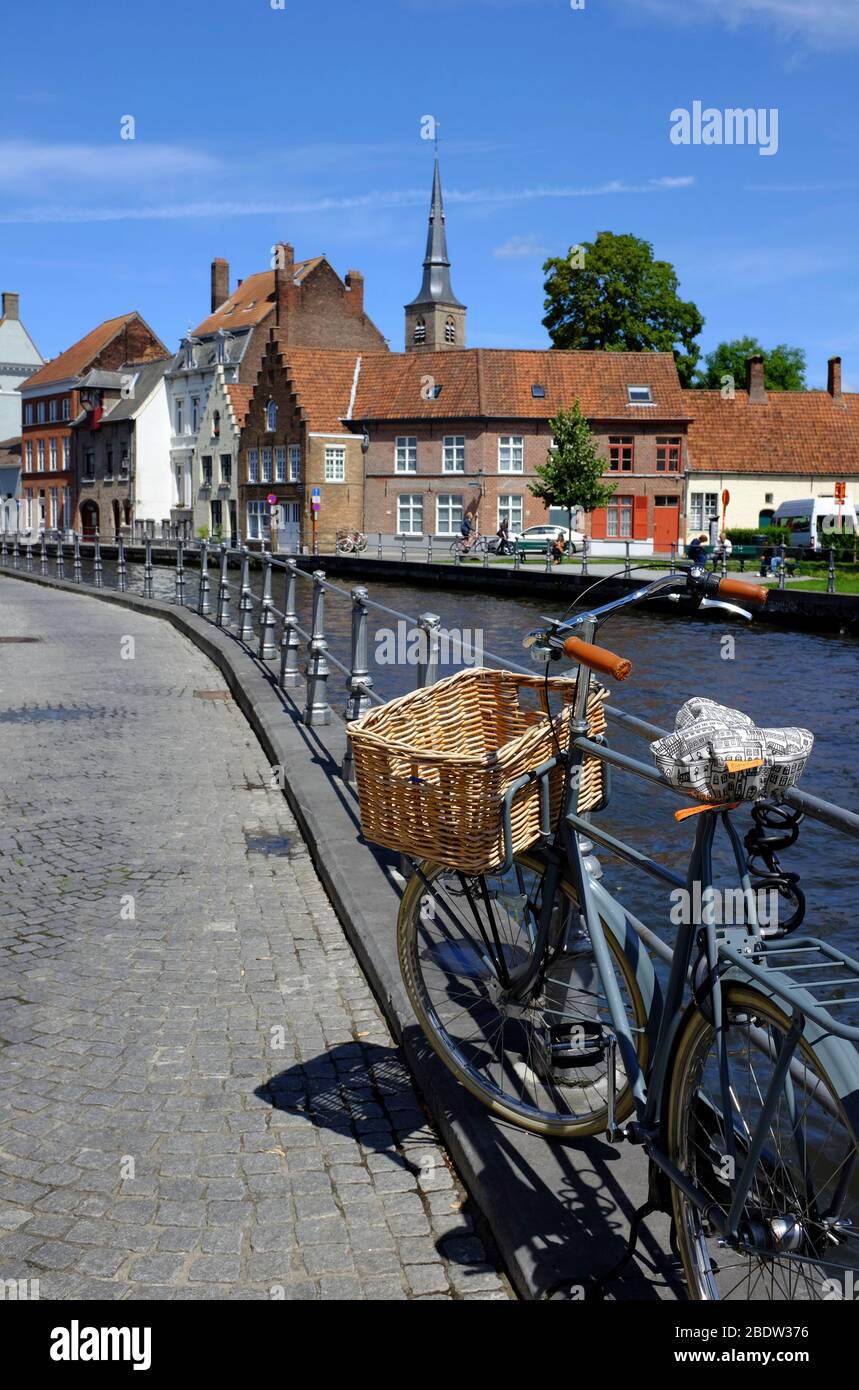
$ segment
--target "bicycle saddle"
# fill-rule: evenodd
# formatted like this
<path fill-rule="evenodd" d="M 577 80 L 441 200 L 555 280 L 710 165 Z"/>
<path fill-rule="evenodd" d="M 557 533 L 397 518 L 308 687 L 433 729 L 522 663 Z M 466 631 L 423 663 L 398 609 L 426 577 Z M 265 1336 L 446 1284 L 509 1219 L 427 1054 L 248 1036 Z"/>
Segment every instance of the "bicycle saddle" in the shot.
<path fill-rule="evenodd" d="M 760 728 L 745 714 L 702 697 L 693 697 L 684 704 L 676 715 L 674 732 L 653 742 L 650 746 L 658 769 L 672 785 L 694 797 L 715 802 L 756 801 L 765 797 L 776 797 L 799 780 L 813 746 L 813 734 L 804 728 Z"/>

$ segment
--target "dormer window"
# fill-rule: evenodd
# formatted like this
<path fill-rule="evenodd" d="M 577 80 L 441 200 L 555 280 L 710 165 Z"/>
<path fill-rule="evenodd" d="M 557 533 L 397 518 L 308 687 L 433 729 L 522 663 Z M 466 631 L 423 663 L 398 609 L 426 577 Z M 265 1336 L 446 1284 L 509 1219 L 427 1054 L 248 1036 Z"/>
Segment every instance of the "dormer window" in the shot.
<path fill-rule="evenodd" d="M 442 384 L 434 384 L 431 389 L 431 394 L 430 398 L 437 399 L 440 397 L 443 388 Z"/>
<path fill-rule="evenodd" d="M 266 428 L 268 432 L 275 432 L 277 427 L 277 406 L 274 401 L 270 401 L 267 406 L 266 411 Z"/>
<path fill-rule="evenodd" d="M 631 405 L 649 405 L 653 404 L 651 387 L 648 385 L 628 385 L 628 400 Z"/>
<path fill-rule="evenodd" d="M 424 318 L 419 318 L 415 321 L 414 330 L 414 344 L 423 344 L 426 340 L 426 324 Z"/>
<path fill-rule="evenodd" d="M 456 340 L 456 325 L 454 320 L 452 317 L 448 317 L 445 326 L 445 341 L 449 344 L 455 344 Z"/>
<path fill-rule="evenodd" d="M 544 385 L 535 382 L 531 387 L 531 393 L 533 398 L 538 399 L 544 399 L 546 394 L 546 390 Z"/>

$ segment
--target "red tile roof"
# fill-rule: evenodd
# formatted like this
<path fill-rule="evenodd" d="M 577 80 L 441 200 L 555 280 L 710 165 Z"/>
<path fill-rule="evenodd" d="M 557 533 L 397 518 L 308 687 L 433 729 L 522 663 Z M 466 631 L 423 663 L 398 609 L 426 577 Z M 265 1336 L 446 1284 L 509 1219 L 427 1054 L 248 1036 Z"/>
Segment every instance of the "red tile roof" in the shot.
<path fill-rule="evenodd" d="M 431 353 L 377 354 L 364 356 L 353 414 L 356 420 L 470 417 L 524 419 L 547 419 L 579 399 L 584 414 L 593 420 L 683 420 L 689 414 L 672 354 L 504 350 L 500 349 L 461 349 Z M 632 385 L 651 386 L 653 405 L 630 405 L 627 388 Z M 430 378 L 443 389 L 437 398 L 425 399 L 426 379 Z M 531 386 L 543 385 L 546 394 L 535 398 Z"/>
<path fill-rule="evenodd" d="M 275 271 L 271 269 L 254 274 L 246 278 L 220 307 L 208 316 L 193 332 L 193 336 L 204 336 L 215 333 L 221 328 L 234 330 L 238 328 L 255 325 L 263 321 L 274 309 L 275 283 Z M 323 257 L 316 257 L 308 260 L 295 262 L 292 267 L 294 281 L 299 284 L 313 268 L 322 262 Z"/>
<path fill-rule="evenodd" d="M 77 376 L 82 373 L 121 330 L 125 326 L 139 316 L 132 312 L 105 321 L 66 350 L 40 368 L 22 384 L 19 389 L 28 389 L 34 386 L 46 385 Z"/>
<path fill-rule="evenodd" d="M 239 428 L 243 426 L 249 405 L 253 395 L 253 387 L 235 383 L 226 383 L 226 388 Z"/>
<path fill-rule="evenodd" d="M 284 364 L 308 429 L 317 432 L 346 434 L 348 430 L 343 422 L 348 413 L 358 361 L 362 363 L 362 372 L 366 364 L 378 357 L 390 357 L 389 353 L 360 353 L 356 350 L 296 348 L 283 347 L 281 351 Z"/>
<path fill-rule="evenodd" d="M 769 392 L 766 402 L 750 403 L 747 391 L 737 391 L 734 400 L 723 399 L 719 391 L 686 390 L 688 412 L 693 418 L 688 433 L 689 470 L 699 473 L 781 473 L 808 476 L 828 476 L 859 473 L 859 395 L 847 393 L 839 400 L 831 397 L 827 391 Z"/>

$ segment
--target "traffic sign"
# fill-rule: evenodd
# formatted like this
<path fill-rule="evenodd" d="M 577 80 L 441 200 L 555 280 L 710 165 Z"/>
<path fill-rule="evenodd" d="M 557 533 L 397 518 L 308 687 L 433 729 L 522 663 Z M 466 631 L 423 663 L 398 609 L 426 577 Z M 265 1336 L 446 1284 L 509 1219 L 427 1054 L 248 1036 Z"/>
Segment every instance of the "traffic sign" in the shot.
<path fill-rule="evenodd" d="M 278 499 L 276 494 L 269 494 L 266 499 L 269 506 L 273 506 L 277 504 Z"/>
<path fill-rule="evenodd" d="M 313 512 L 318 512 L 321 507 L 321 490 L 318 486 L 311 489 L 311 504 Z"/>
<path fill-rule="evenodd" d="M 846 483 L 842 481 L 835 483 L 835 490 L 834 494 L 836 502 L 843 503 L 846 499 Z"/>
<path fill-rule="evenodd" d="M 730 493 L 726 488 L 722 493 L 722 503 L 724 508 L 728 508 L 727 507 L 730 501 Z"/>

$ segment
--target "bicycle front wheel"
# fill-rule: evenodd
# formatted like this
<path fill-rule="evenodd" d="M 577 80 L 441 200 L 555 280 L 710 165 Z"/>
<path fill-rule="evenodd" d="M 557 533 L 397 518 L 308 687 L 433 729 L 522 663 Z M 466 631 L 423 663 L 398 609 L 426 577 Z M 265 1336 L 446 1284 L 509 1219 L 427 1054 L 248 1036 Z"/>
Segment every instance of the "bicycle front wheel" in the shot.
<path fill-rule="evenodd" d="M 403 980 L 418 1021 L 433 1049 L 457 1079 L 495 1114 L 524 1129 L 557 1137 L 581 1137 L 606 1131 L 608 1119 L 608 1096 L 612 1051 L 604 1045 L 605 1029 L 610 1027 L 609 1010 L 573 886 L 564 880 L 553 906 L 549 953 L 529 999 L 514 1003 L 505 996 L 505 975 L 529 962 L 534 949 L 545 867 L 538 855 L 519 855 L 509 873 L 467 878 L 441 866 L 426 864 L 407 884 L 398 919 L 398 951 Z M 632 964 L 611 930 L 605 931 L 621 996 L 636 1042 L 639 1064 L 645 1069 L 648 1049 L 647 1012 Z M 633 1100 L 619 1052 L 614 1053 L 615 1116 L 621 1121 L 631 1113 Z"/>
<path fill-rule="evenodd" d="M 678 1044 L 668 1103 L 668 1157 L 710 1200 L 704 1211 L 676 1186 L 671 1189 L 677 1239 L 692 1300 L 809 1301 L 852 1298 L 859 1283 L 859 1169 L 855 1139 L 822 1055 L 801 1038 L 780 1091 L 733 1238 L 720 1237 L 713 1216 L 730 1212 L 736 1176 L 744 1171 L 769 1093 L 774 1069 L 791 1022 L 774 1001 L 747 985 L 733 983 L 722 987 L 728 1076 L 726 1089 L 720 1082 L 720 1050 L 714 1025 L 698 1010 L 690 1016 Z"/>

